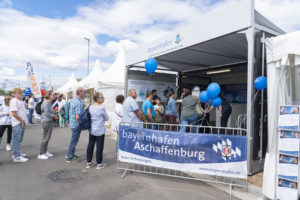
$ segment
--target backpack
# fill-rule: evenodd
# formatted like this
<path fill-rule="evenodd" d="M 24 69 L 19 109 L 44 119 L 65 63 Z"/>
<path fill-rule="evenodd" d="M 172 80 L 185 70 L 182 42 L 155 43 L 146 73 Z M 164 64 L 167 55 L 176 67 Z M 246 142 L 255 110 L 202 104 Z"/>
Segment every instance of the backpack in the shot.
<path fill-rule="evenodd" d="M 79 120 L 78 123 L 79 121 L 79 126 L 81 130 L 86 130 L 91 128 L 91 119 L 89 109 L 90 106 L 81 113 L 80 114 Z"/>
<path fill-rule="evenodd" d="M 35 110 L 38 115 L 41 115 L 42 111 L 41 110 L 42 101 L 41 101 L 36 105 Z"/>
<path fill-rule="evenodd" d="M 65 118 L 64 117 L 66 113 L 65 114 L 65 110 L 64 106 L 60 108 L 59 113 L 61 116 L 61 117 Z"/>

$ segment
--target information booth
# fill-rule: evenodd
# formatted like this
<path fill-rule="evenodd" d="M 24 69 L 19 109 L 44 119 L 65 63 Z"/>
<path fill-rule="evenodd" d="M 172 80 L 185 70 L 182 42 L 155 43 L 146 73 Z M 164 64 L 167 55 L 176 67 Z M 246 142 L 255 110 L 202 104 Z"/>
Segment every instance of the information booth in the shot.
<path fill-rule="evenodd" d="M 264 42 L 266 38 L 276 36 L 285 32 L 275 25 L 255 10 L 253 1 L 246 0 L 242 0 L 237 2 L 230 4 L 225 8 L 199 19 L 197 23 L 175 31 L 159 39 L 131 50 L 126 53 L 125 92 L 133 88 L 137 89 L 138 97 L 138 101 L 142 101 L 145 91 L 154 88 L 158 90 L 158 96 L 165 98 L 164 89 L 169 87 L 175 88 L 178 98 L 184 86 L 199 86 L 201 90 L 205 90 L 210 82 L 216 82 L 220 84 L 222 89 L 223 94 L 231 105 L 233 110 L 228 124 L 229 127 L 243 127 L 247 129 L 248 144 L 247 145 L 248 171 L 250 175 L 263 170 L 264 159 L 267 146 L 267 126 L 268 122 L 267 111 L 267 101 L 266 88 L 263 92 L 257 91 L 254 87 L 254 82 L 255 78 L 262 75 L 266 76 L 265 53 L 265 47 Z M 152 57 L 158 61 L 158 68 L 154 74 L 150 76 L 144 70 L 144 61 Z M 220 125 L 218 116 L 212 113 L 209 119 L 209 125 L 216 126 Z"/>

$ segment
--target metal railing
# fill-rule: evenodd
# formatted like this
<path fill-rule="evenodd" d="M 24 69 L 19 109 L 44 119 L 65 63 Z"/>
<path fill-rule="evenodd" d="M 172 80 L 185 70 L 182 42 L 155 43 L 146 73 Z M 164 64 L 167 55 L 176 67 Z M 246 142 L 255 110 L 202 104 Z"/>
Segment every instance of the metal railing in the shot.
<path fill-rule="evenodd" d="M 117 170 L 124 170 L 122 177 L 123 179 L 127 172 L 135 172 L 165 176 L 185 179 L 202 181 L 211 183 L 228 184 L 229 186 L 229 192 L 231 196 L 233 186 L 244 188 L 247 190 L 248 188 L 248 179 L 232 178 L 220 176 L 211 175 L 195 173 L 191 173 L 184 171 L 170 169 L 162 167 L 156 167 L 145 165 L 126 162 L 121 162 L 117 156 Z M 153 123 L 133 123 L 123 122 L 119 124 L 121 125 L 136 127 L 150 129 L 164 131 L 169 132 L 167 131 L 179 132 L 185 129 L 185 133 L 204 134 L 224 135 L 228 135 L 247 136 L 247 130 L 240 128 L 236 128 L 214 127 L 210 126 L 188 125 L 173 124 Z M 119 149 L 119 134 L 118 132 L 117 145 L 117 152 Z M 248 165 L 247 167 L 247 175 L 248 173 Z"/>
<path fill-rule="evenodd" d="M 240 116 L 239 114 L 236 122 L 236 126 L 237 128 L 241 128 L 246 129 L 247 127 L 246 122 L 247 124 L 247 114 L 241 114 Z"/>

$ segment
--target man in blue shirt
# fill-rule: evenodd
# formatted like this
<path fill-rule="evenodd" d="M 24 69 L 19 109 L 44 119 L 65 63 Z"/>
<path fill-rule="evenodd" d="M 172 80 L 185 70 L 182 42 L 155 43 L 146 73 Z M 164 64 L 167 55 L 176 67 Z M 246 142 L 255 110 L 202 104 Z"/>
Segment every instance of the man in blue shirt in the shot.
<path fill-rule="evenodd" d="M 70 161 L 75 160 L 79 157 L 75 155 L 75 151 L 77 143 L 78 143 L 81 131 L 80 127 L 79 126 L 79 119 L 80 113 L 84 111 L 83 100 L 85 95 L 85 91 L 83 87 L 82 89 L 81 87 L 76 90 L 76 96 L 72 99 L 70 103 L 69 118 L 69 127 L 71 128 L 72 134 L 71 140 L 70 142 L 69 149 L 66 162 L 72 162 Z"/>
<path fill-rule="evenodd" d="M 146 94 L 146 99 L 143 104 L 142 109 L 144 115 L 147 122 L 149 122 L 154 123 L 154 119 L 155 115 L 153 103 L 152 105 L 151 100 L 153 96 L 151 92 L 149 91 L 147 91 Z"/>

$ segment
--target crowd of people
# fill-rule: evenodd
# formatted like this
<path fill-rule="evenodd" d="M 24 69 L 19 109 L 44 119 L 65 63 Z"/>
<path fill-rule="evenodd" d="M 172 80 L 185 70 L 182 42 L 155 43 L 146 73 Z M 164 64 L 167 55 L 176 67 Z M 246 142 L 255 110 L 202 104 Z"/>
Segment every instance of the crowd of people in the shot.
<path fill-rule="evenodd" d="M 84 112 L 83 100 L 85 96 L 85 91 L 82 87 L 77 89 L 75 97 L 70 99 L 67 103 L 63 95 L 57 94 L 50 90 L 41 98 L 40 102 L 36 103 L 32 94 L 26 99 L 23 98 L 23 91 L 19 88 L 15 88 L 13 91 L 13 95 L 4 97 L 3 102 L 0 100 L 0 144 L 4 133 L 7 129 L 7 151 L 13 151 L 13 155 L 12 158 L 14 162 L 26 162 L 29 160 L 21 150 L 20 145 L 22 143 L 27 124 L 31 124 L 33 123 L 32 119 L 34 111 L 38 114 L 40 113 L 42 130 L 40 148 L 36 159 L 46 160 L 54 155 L 48 151 L 48 145 L 52 134 L 53 128 L 58 121 L 59 127 L 64 127 L 67 120 L 72 134 L 69 145 L 68 152 L 66 156 L 66 162 L 70 163 L 71 162 L 78 159 L 78 157 L 75 153 L 76 147 L 80 137 L 81 129 L 79 124 L 80 114 Z M 103 168 L 107 165 L 103 161 L 102 157 L 104 144 L 104 135 L 106 131 L 105 122 L 109 119 L 105 108 L 101 105 L 104 101 L 104 95 L 100 92 L 96 92 L 93 96 L 94 103 L 88 107 L 91 122 L 89 132 L 89 140 L 86 153 L 87 167 L 88 169 L 94 165 L 92 161 L 95 143 L 97 148 L 96 155 L 96 168 L 99 169 Z"/>
<path fill-rule="evenodd" d="M 78 157 L 75 153 L 76 147 L 79 140 L 82 129 L 80 125 L 80 121 L 83 113 L 88 112 L 89 119 L 89 140 L 87 146 L 86 154 L 87 168 L 94 166 L 93 159 L 94 146 L 96 145 L 96 168 L 100 169 L 108 166 L 103 161 L 103 152 L 106 129 L 105 123 L 109 118 L 106 110 L 103 105 L 104 97 L 101 92 L 95 92 L 93 96 L 94 104 L 84 107 L 85 89 L 80 87 L 76 91 L 76 95 L 67 101 L 63 95 L 57 94 L 50 90 L 43 96 L 39 102 L 36 102 L 33 95 L 29 95 L 27 99 L 23 99 L 23 91 L 19 88 L 13 89 L 13 96 L 0 97 L 0 144 L 4 133 L 7 129 L 7 138 L 6 151 L 13 151 L 13 162 L 27 162 L 26 154 L 22 153 L 20 146 L 24 136 L 26 124 L 33 124 L 33 114 L 40 115 L 41 119 L 42 133 L 39 153 L 36 159 L 45 160 L 54 156 L 48 150 L 48 145 L 52 134 L 53 128 L 57 123 L 59 127 L 64 127 L 67 121 L 72 133 L 66 158 L 66 162 L 69 163 L 78 159 Z M 127 99 L 122 95 L 117 95 L 112 120 L 112 130 L 118 132 L 120 122 L 133 126 L 141 124 L 146 128 L 158 130 L 186 132 L 187 125 L 198 125 L 203 117 L 214 109 L 212 105 L 206 111 L 203 109 L 200 101 L 195 95 L 193 96 L 190 89 L 184 88 L 181 96 L 179 100 L 180 104 L 179 109 L 176 105 L 175 94 L 173 90 L 169 90 L 163 105 L 161 98 L 157 96 L 157 90 L 147 91 L 145 100 L 140 108 L 136 99 L 137 95 L 136 90 L 130 88 Z M 231 105 L 222 97 L 222 105 L 217 108 L 219 110 L 221 119 L 221 126 L 226 127 L 231 111 Z M 197 128 L 192 128 L 189 132 L 197 132 Z"/>
<path fill-rule="evenodd" d="M 129 94 L 124 103 L 120 102 L 115 106 L 115 118 L 119 121 L 123 121 L 125 124 L 129 122 L 133 125 L 145 122 L 144 127 L 147 128 L 159 130 L 172 131 L 186 132 L 188 127 L 190 132 L 197 132 L 196 126 L 200 124 L 208 113 L 215 109 L 212 105 L 209 104 L 207 110 L 205 107 L 197 96 L 193 95 L 189 88 L 183 88 L 183 92 L 179 100 L 180 104 L 176 106 L 175 94 L 173 90 L 169 90 L 163 105 L 160 97 L 157 96 L 157 90 L 147 91 L 145 96 L 145 100 L 142 105 L 141 110 L 136 100 L 137 94 L 135 89 L 129 90 Z M 232 111 L 232 108 L 225 98 L 221 95 L 222 103 L 218 108 L 221 121 L 221 127 L 226 127 L 230 115 Z M 112 129 L 118 131 L 118 127 L 114 125 Z M 121 109 L 122 103 L 123 105 L 123 109 Z"/>

